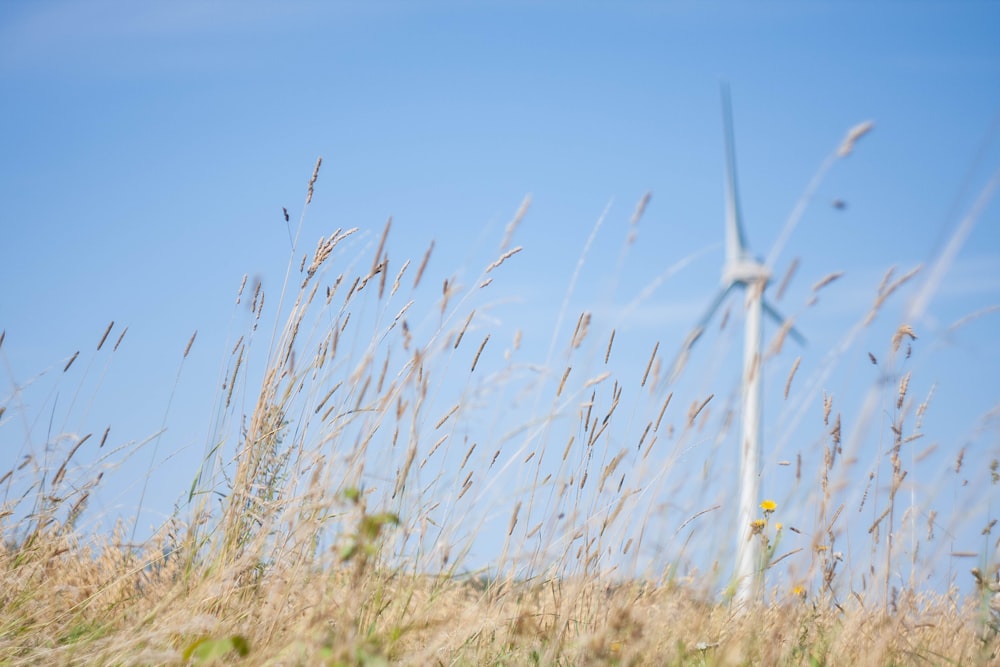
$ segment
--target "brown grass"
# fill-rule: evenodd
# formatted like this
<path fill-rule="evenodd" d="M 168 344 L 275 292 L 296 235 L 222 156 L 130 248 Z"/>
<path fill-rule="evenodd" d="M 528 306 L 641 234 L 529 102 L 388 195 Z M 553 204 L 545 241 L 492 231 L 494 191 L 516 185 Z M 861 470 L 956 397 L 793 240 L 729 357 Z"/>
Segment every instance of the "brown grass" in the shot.
<path fill-rule="evenodd" d="M 133 455 L 131 446 L 101 454 L 94 466 L 74 465 L 90 434 L 66 443 L 61 459 L 44 464 L 31 452 L 1 477 L 0 664 L 386 664 L 441 665 L 489 664 L 796 665 L 988 664 L 998 652 L 995 568 L 978 572 L 975 593 L 925 591 L 889 576 L 907 556 L 899 547 L 908 450 L 918 440 L 928 401 L 914 407 L 912 370 L 899 371 L 884 391 L 893 433 L 872 470 L 859 477 L 854 455 L 845 449 L 840 405 L 824 393 L 820 468 L 810 474 L 798 453 L 795 481 L 816 480 L 814 525 L 782 526 L 773 502 L 766 505 L 752 537 L 762 541 L 762 571 L 773 583 L 751 608 L 730 604 L 725 562 L 734 544 L 711 529 L 725 503 L 706 495 L 684 501 L 692 485 L 717 483 L 718 471 L 707 467 L 701 479 L 666 480 L 686 451 L 708 437 L 709 403 L 725 416 L 722 394 L 696 393 L 685 416 L 668 411 L 674 393 L 657 392 L 658 341 L 643 372 L 610 364 L 613 343 L 628 347 L 627 334 L 612 329 L 605 344 L 590 311 L 580 312 L 573 333 L 563 340 L 567 362 L 536 372 L 527 383 L 535 408 L 523 418 L 500 409 L 503 390 L 520 393 L 515 364 L 501 365 L 477 295 L 486 276 L 516 269 L 520 247 L 507 248 L 531 201 L 526 199 L 505 232 L 500 255 L 465 287 L 451 276 L 429 304 L 420 287 L 434 244 L 424 253 L 409 294 L 399 285 L 410 261 L 403 262 L 388 292 L 390 220 L 381 233 L 369 268 L 332 275 L 351 230 L 320 239 L 310 260 L 292 250 L 286 284 L 299 286 L 276 301 L 290 301 L 262 355 L 255 335 L 264 308 L 264 289 L 255 283 L 247 327 L 230 346 L 215 426 L 184 503 L 148 540 L 134 544 L 135 525 L 120 524 L 110 535 L 82 530 L 81 518 L 112 457 Z M 849 536 L 845 523 L 865 509 L 872 557 L 852 566 L 838 549 Z M 503 548 L 487 569 L 468 571 L 469 553 L 487 530 Z M 864 327 L 915 271 L 880 287 Z M 894 353 L 917 333 L 904 324 L 890 341 Z M 637 206 L 625 245 L 630 245 L 648 195 Z M 304 203 L 312 201 L 321 163 L 317 160 Z M 623 406 L 635 395 L 649 395 L 645 407 Z M 784 385 L 786 400 L 800 360 L 796 359 Z M 928 533 L 943 525 L 936 511 L 927 519 Z M 11 399 L 0 415 L 24 410 Z M 266 361 L 256 381 L 248 367 Z M 673 516 L 666 531 L 658 517 L 666 511 Z M 861 127 L 845 141 L 848 150 L 863 132 Z M 473 332 L 479 347 L 459 346 Z M 114 325 L 100 335 L 99 353 Z M 953 468 L 962 471 L 964 449 Z"/>
<path fill-rule="evenodd" d="M 242 662 L 250 664 L 528 664 L 785 665 L 810 664 L 985 664 L 995 649 L 995 639 L 985 643 L 972 620 L 980 613 L 973 601 L 900 594 L 889 615 L 854 598 L 838 606 L 789 597 L 772 601 L 750 616 L 694 594 L 685 582 L 605 582 L 595 578 L 508 582 L 411 575 L 374 568 L 358 576 L 348 570 L 287 561 L 264 568 L 242 559 L 219 568 L 185 567 L 181 557 L 163 558 L 156 539 L 132 559 L 112 543 L 94 552 L 69 538 L 50 538 L 29 553 L 6 550 L 0 561 L 5 577 L 3 608 L 18 610 L 3 615 L 2 657 L 5 664 L 179 664 L 208 639 L 232 663 L 237 654 L 231 638 L 239 637 L 250 650 Z"/>

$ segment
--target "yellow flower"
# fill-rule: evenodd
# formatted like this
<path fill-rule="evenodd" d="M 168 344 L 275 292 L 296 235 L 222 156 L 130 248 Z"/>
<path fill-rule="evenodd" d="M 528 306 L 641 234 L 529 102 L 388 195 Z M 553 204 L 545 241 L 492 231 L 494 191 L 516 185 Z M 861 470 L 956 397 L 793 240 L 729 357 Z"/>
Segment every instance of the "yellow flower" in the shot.
<path fill-rule="evenodd" d="M 770 499 L 766 499 L 760 503 L 761 509 L 766 513 L 764 514 L 769 514 L 775 511 L 777 507 L 776 502 Z"/>
<path fill-rule="evenodd" d="M 806 597 L 807 593 L 804 587 L 800 585 L 795 585 L 792 590 L 792 594 L 796 596 L 804 599 Z"/>
<path fill-rule="evenodd" d="M 778 531 L 782 530 L 783 526 L 784 525 L 780 522 L 777 522 L 775 525 L 776 530 Z"/>
<path fill-rule="evenodd" d="M 752 534 L 759 534 L 763 530 L 766 525 L 766 521 L 762 519 L 756 519 L 751 522 L 751 526 Z"/>

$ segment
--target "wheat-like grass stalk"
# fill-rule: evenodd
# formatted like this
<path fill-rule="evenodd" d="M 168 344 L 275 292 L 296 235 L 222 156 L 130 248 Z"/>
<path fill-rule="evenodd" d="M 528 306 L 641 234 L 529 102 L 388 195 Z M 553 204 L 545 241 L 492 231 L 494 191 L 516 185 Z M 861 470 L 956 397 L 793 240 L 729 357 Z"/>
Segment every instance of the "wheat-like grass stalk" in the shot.
<path fill-rule="evenodd" d="M 321 237 L 310 260 L 293 243 L 272 337 L 261 356 L 253 333 L 265 315 L 263 289 L 243 276 L 236 301 L 249 300 L 247 329 L 231 341 L 218 397 L 219 417 L 186 504 L 142 545 L 122 525 L 110 539 L 84 542 L 78 525 L 104 474 L 74 477 L 76 460 L 105 446 L 110 425 L 94 448 L 92 435 L 65 440 L 62 463 L 50 466 L 31 455 L 0 478 L 10 491 L 32 469 L 45 481 L 28 487 L 42 500 L 28 539 L 7 539 L 16 508 L 6 491 L 0 517 L 5 539 L 0 556 L 0 663 L 127 664 L 206 662 L 205 654 L 257 663 L 321 664 L 390 663 L 415 664 L 897 664 L 923 661 L 983 664 L 998 650 L 993 611 L 954 595 L 921 597 L 912 574 L 909 582 L 888 577 L 892 567 L 917 564 L 922 542 L 902 548 L 914 509 L 896 505 L 932 448 L 916 453 L 933 390 L 922 400 L 920 370 L 895 357 L 917 339 L 914 327 L 904 325 L 888 340 L 892 358 L 875 367 L 894 380 L 882 388 L 892 439 L 864 475 L 841 433 L 851 423 L 840 396 L 823 391 L 819 466 L 811 478 L 801 451 L 794 456 L 796 485 L 816 484 L 814 510 L 781 527 L 771 501 L 760 528 L 771 595 L 750 614 L 736 614 L 717 593 L 727 582 L 714 550 L 723 545 L 727 498 L 721 448 L 733 412 L 725 393 L 704 392 L 690 402 L 685 428 L 673 433 L 671 399 L 689 400 L 679 384 L 664 396 L 657 387 L 660 343 L 656 341 L 640 378 L 624 359 L 635 346 L 626 327 L 608 327 L 584 308 L 572 332 L 553 332 L 545 367 L 538 369 L 519 358 L 521 329 L 504 355 L 485 354 L 491 319 L 484 283 L 517 266 L 510 243 L 529 206 L 527 197 L 505 230 L 499 254 L 466 289 L 450 277 L 428 305 L 417 290 L 429 265 L 431 242 L 409 288 L 401 285 L 408 260 L 389 283 L 389 254 L 398 257 L 387 221 L 370 259 L 343 246 L 356 229 Z M 864 560 L 851 532 L 855 511 L 866 510 L 872 552 L 859 589 L 848 570 Z M 494 530 L 502 549 L 488 569 L 466 570 L 477 539 Z M 896 279 L 888 273 L 862 328 L 915 273 Z M 651 200 L 646 194 L 628 222 L 625 247 L 635 241 L 635 226 Z M 927 540 L 948 528 L 935 508 L 926 515 Z M 581 257 L 556 322 L 560 323 L 584 266 Z M 459 344 L 472 330 L 483 337 L 473 355 Z M 787 401 L 802 359 L 795 360 L 784 384 Z M 134 448 L 125 444 L 99 456 L 100 465 Z M 981 568 L 981 595 L 993 594 L 991 574 Z M 948 470 L 968 473 L 965 447 Z M 313 199 L 320 160 L 307 184 L 306 207 Z M 701 474 L 679 462 L 704 454 Z M 114 326 L 110 323 L 96 346 L 100 353 Z M 566 359 L 553 367 L 558 342 Z M 829 276 L 814 285 L 814 293 L 836 278 Z M 179 362 L 191 357 L 193 335 Z"/>

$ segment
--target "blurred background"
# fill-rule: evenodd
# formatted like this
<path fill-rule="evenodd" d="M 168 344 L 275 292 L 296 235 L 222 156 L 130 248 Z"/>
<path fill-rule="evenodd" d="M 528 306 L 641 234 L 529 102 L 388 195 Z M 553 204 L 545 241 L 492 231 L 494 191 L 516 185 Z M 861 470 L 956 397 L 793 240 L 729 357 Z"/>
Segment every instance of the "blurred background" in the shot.
<path fill-rule="evenodd" d="M 469 385 L 466 357 L 441 379 L 440 415 L 461 397 L 470 401 L 464 437 L 483 440 L 481 468 L 504 446 L 485 445 L 499 424 L 527 423 L 542 414 L 572 431 L 576 409 L 551 417 L 548 398 L 566 366 L 570 338 L 581 311 L 593 313 L 592 334 L 572 374 L 583 403 L 583 383 L 609 365 L 624 388 L 618 423 L 601 446 L 603 461 L 634 445 L 671 390 L 675 397 L 665 420 L 676 427 L 641 464 L 655 485 L 640 516 L 651 524 L 637 569 L 690 560 L 704 571 L 731 556 L 742 337 L 740 297 L 709 325 L 679 380 L 667 383 L 668 367 L 718 288 L 723 259 L 724 159 L 719 83 L 731 86 L 741 203 L 748 241 L 776 276 L 767 294 L 807 338 L 767 360 L 762 494 L 778 503 L 776 518 L 803 531 L 783 538 L 788 549 L 819 547 L 816 492 L 831 425 L 823 422 L 825 395 L 842 418 L 845 465 L 834 481 L 844 507 L 837 547 L 860 572 L 874 551 L 866 532 L 886 505 L 864 504 L 868 493 L 886 496 L 897 384 L 910 371 L 907 428 L 924 434 L 906 446 L 905 514 L 892 520 L 930 544 L 910 559 L 936 587 L 965 582 L 969 566 L 995 563 L 995 461 L 1000 455 L 997 333 L 1000 323 L 1000 230 L 995 193 L 1000 165 L 1000 7 L 990 2 L 624 3 L 184 2 L 145 4 L 97 0 L 90 2 L 6 2 L 0 5 L 0 286 L 0 403 L 0 469 L 55 466 L 82 433 L 96 433 L 73 460 L 110 469 L 83 522 L 104 531 L 121 517 L 139 539 L 154 532 L 183 501 L 212 438 L 229 354 L 251 317 L 235 297 L 245 274 L 268 293 L 260 353 L 265 353 L 287 267 L 338 228 L 361 228 L 333 259 L 332 274 L 366 268 L 390 215 L 389 255 L 395 268 L 435 247 L 422 284 L 425 309 L 410 319 L 417 332 L 438 326 L 434 303 L 446 278 L 470 288 L 500 253 L 505 230 L 528 195 L 531 202 L 509 245 L 522 246 L 465 305 L 478 308 L 466 356 L 490 332 L 475 385 Z M 522 460 L 539 443 L 512 437 L 496 467 L 511 478 L 476 497 L 484 520 L 468 557 L 470 569 L 491 563 L 501 547 L 514 498 L 536 475 Z M 866 120 L 875 124 L 850 155 L 828 164 L 849 129 Z M 922 266 L 866 325 L 887 271 L 891 282 Z M 316 157 L 324 159 L 297 245 L 292 247 Z M 913 327 L 912 354 L 890 354 L 892 336 L 903 323 Z M 688 407 L 714 393 L 700 427 L 685 429 Z M 702 549 L 677 546 L 696 528 L 713 536 Z M 659 381 L 639 385 L 657 343 Z M 112 320 L 109 342 L 128 331 L 115 353 L 96 345 Z M 9 479 L 0 490 L 9 505 L 25 492 Z M 835 271 L 844 275 L 816 293 L 812 286 Z M 557 463 L 566 438 L 557 435 L 549 453 Z M 611 329 L 617 337 L 608 365 L 602 362 Z M 652 196 L 637 224 L 632 214 L 647 192 Z M 685 520 L 714 506 L 705 526 Z M 915 407 L 932 394 L 918 430 Z M 779 300 L 777 282 L 795 268 Z M 801 356 L 787 399 L 786 379 Z M 252 386 L 241 410 L 253 409 Z"/>

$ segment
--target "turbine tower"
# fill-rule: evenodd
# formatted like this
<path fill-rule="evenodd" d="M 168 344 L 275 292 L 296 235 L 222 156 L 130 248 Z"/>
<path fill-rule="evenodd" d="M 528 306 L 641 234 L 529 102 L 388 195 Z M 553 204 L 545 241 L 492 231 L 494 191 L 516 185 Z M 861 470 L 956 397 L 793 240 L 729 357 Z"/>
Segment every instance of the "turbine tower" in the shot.
<path fill-rule="evenodd" d="M 761 558 L 759 541 L 754 538 L 750 523 L 756 518 L 759 499 L 760 456 L 762 428 L 762 364 L 761 345 L 763 312 L 783 326 L 785 320 L 771 304 L 764 299 L 763 293 L 770 276 L 769 269 L 763 262 L 752 255 L 747 246 L 739 204 L 730 101 L 728 87 L 723 83 L 721 91 L 725 146 L 726 183 L 725 254 L 720 290 L 685 342 L 674 371 L 678 372 L 692 346 L 731 291 L 738 287 L 744 291 L 745 309 L 740 448 L 740 486 L 735 577 L 735 602 L 746 603 L 759 597 L 761 580 Z M 788 332 L 802 344 L 805 339 L 792 327 Z"/>

